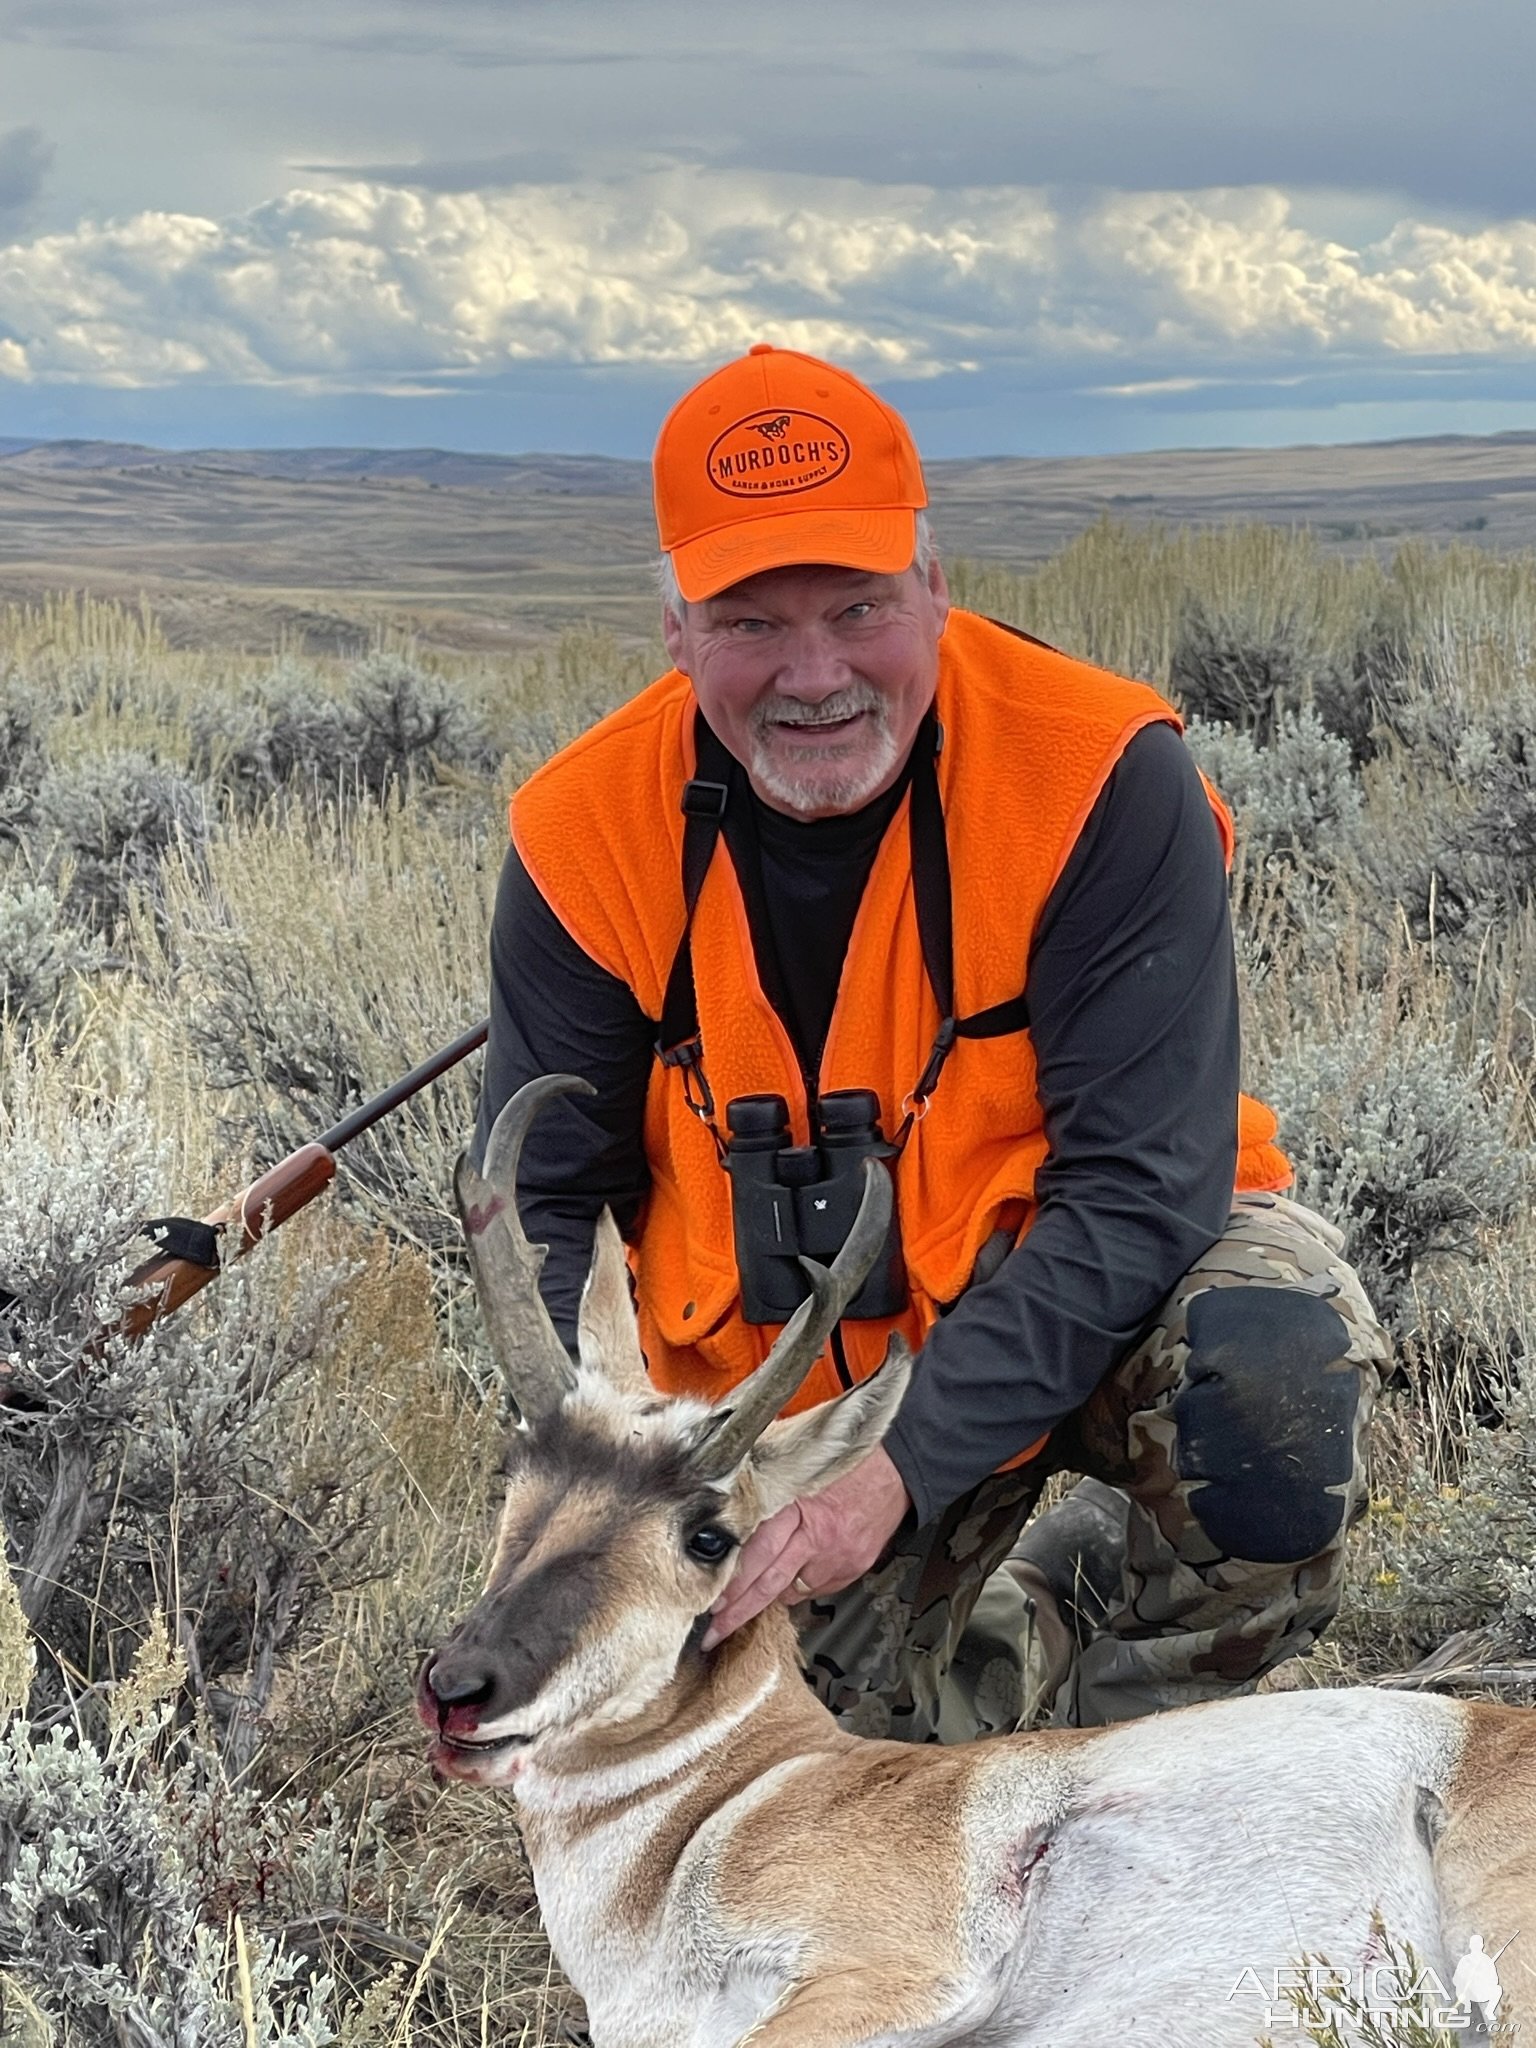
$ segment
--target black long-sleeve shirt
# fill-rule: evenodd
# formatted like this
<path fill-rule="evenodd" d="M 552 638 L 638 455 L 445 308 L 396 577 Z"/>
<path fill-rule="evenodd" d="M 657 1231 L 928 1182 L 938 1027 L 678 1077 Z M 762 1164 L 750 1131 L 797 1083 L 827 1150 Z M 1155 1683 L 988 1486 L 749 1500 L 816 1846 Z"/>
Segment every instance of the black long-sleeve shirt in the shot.
<path fill-rule="evenodd" d="M 1037 1177 L 1038 1213 L 1023 1243 L 937 1323 L 922 1347 L 910 1390 L 886 1443 L 922 1520 L 931 1519 L 993 1469 L 1082 1404 L 1183 1274 L 1224 1229 L 1234 1182 L 1239 1049 L 1235 967 L 1220 842 L 1200 780 L 1177 732 L 1158 724 L 1136 734 L 1106 785 L 1041 916 L 1028 965 L 1030 1024 L 1049 1153 Z M 634 1221 L 649 1184 L 641 1126 L 656 1030 L 627 986 L 593 961 L 566 931 L 509 848 L 491 936 L 491 1014 L 476 1152 L 502 1104 L 526 1079 L 556 1070 L 584 1075 L 598 1094 L 549 1106 L 531 1127 L 522 1158 L 518 1199 L 528 1236 L 551 1247 L 540 1283 L 558 1330 L 571 1347 L 596 1218 L 606 1202 L 624 1229 Z M 726 839 L 742 880 L 764 983 L 809 1071 L 816 1067 L 859 897 L 902 792 L 900 786 L 859 813 L 820 821 L 795 820 L 752 800 L 752 817 Z M 1011 914 L 1006 877 L 998 877 L 996 915 Z"/>

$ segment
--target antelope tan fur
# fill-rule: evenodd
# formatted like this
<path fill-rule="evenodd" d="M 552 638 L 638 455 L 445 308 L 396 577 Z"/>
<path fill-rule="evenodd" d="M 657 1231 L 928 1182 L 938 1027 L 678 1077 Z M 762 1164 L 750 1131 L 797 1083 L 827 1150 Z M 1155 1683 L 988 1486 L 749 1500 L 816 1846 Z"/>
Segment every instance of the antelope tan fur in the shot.
<path fill-rule="evenodd" d="M 847 1736 L 804 1684 L 789 1616 L 775 1607 L 706 1654 L 698 1645 L 743 1540 L 768 1514 L 830 1482 L 879 1443 L 910 1372 L 904 1355 L 837 1401 L 775 1422 L 884 1237 L 891 1183 L 874 1167 L 850 1243 L 754 1377 L 714 1408 L 648 1391 L 618 1234 L 605 1216 L 582 1306 L 579 1368 L 571 1363 L 537 1297 L 539 1251 L 523 1238 L 512 1194 L 522 1130 L 544 1099 L 580 1084 L 555 1076 L 524 1089 L 498 1120 L 481 1177 L 461 1161 L 457 1191 L 488 1323 L 522 1421 L 507 1447 L 505 1506 L 484 1595 L 422 1670 L 418 1702 L 439 1773 L 514 1792 L 545 1924 L 559 1962 L 586 2001 L 596 2048 L 931 2048 L 1052 2048 L 1128 2041 L 1221 2048 L 1296 2026 L 1282 1987 L 1320 1957 L 1369 2005 L 1401 1993 L 1436 2004 L 1474 1933 L 1499 1963 L 1501 2037 L 1536 2048 L 1536 1712 L 1359 1688 L 1244 1697 L 1088 1731 L 1043 1731 L 944 1749 Z M 1383 1974 L 1375 1918 L 1430 1972 L 1416 1992 Z"/>

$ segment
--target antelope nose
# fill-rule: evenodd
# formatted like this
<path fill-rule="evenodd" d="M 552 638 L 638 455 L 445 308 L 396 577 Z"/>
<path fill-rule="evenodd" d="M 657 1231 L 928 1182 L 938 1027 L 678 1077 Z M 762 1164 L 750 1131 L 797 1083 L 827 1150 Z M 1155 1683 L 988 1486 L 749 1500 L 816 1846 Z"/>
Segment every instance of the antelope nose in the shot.
<path fill-rule="evenodd" d="M 469 1655 L 445 1652 L 429 1660 L 422 1673 L 423 1688 L 442 1711 L 488 1704 L 494 1692 L 494 1676 L 482 1659 Z"/>

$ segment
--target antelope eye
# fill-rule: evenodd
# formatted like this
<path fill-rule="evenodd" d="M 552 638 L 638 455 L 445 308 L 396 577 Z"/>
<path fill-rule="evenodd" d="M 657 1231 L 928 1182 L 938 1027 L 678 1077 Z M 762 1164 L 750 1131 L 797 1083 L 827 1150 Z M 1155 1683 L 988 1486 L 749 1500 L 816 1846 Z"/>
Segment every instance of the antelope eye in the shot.
<path fill-rule="evenodd" d="M 716 1525 L 705 1525 L 692 1533 L 686 1540 L 685 1548 L 689 1556 L 702 1563 L 715 1564 L 723 1560 L 736 1545 L 736 1538 L 727 1530 Z"/>

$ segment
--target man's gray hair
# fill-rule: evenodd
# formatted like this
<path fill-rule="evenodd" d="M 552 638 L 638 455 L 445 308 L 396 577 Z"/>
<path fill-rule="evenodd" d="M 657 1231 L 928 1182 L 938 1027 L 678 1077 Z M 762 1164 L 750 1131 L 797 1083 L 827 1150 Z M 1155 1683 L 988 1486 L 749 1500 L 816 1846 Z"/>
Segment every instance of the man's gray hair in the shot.
<path fill-rule="evenodd" d="M 687 602 L 682 596 L 670 553 L 663 552 L 656 563 L 656 580 L 663 607 L 681 618 L 686 612 Z M 936 557 L 937 551 L 928 514 L 921 510 L 916 513 L 916 547 L 912 566 L 925 578 Z"/>

